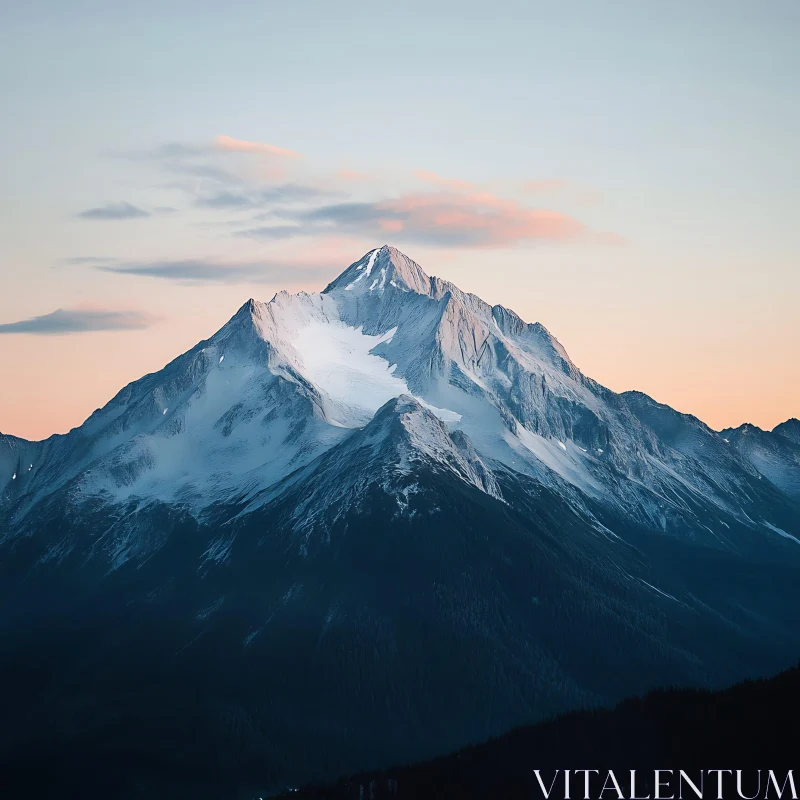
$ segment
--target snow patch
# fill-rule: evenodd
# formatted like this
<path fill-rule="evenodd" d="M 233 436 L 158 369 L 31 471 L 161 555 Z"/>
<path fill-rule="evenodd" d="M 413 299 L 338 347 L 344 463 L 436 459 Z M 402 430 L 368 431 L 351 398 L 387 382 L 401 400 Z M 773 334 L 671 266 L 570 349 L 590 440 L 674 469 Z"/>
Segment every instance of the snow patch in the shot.
<path fill-rule="evenodd" d="M 370 275 L 379 251 L 378 249 L 374 249 L 370 255 L 365 267 L 359 267 L 359 270 L 363 270 L 355 280 L 345 287 L 345 291 L 352 290 L 355 286 L 355 285 L 365 277 Z M 372 288 L 374 287 L 374 283 Z"/>
<path fill-rule="evenodd" d="M 523 445 L 523 455 L 525 451 L 569 483 L 578 486 L 594 496 L 607 494 L 591 475 L 581 457 L 575 458 L 568 453 L 565 444 L 559 441 L 554 445 L 552 441 L 530 431 L 518 423 L 516 427 L 516 438 L 509 433 L 505 436 L 506 441 L 519 452 L 519 445 Z"/>
<path fill-rule="evenodd" d="M 366 266 L 366 270 L 365 274 L 368 276 L 370 275 L 376 259 L 379 251 L 379 249 L 375 249 L 371 253 Z"/>
<path fill-rule="evenodd" d="M 380 335 L 366 335 L 361 327 L 351 327 L 337 321 L 324 321 L 312 318 L 294 336 L 293 345 L 301 360 L 300 372 L 315 385 L 329 401 L 326 408 L 328 419 L 334 425 L 351 428 L 364 426 L 382 405 L 401 394 L 413 395 L 404 379 L 394 374 L 398 366 L 371 352 L 378 345 L 390 341 L 397 331 L 395 327 Z M 442 420 L 451 422 L 460 420 L 460 414 L 445 408 L 436 408 L 418 397 L 417 400 Z"/>
<path fill-rule="evenodd" d="M 421 405 L 431 412 L 440 419 L 445 422 L 458 422 L 462 419 L 462 415 L 456 412 L 446 408 L 440 408 L 430 404 L 421 398 L 417 398 Z"/>
<path fill-rule="evenodd" d="M 639 580 L 645 585 L 659 594 L 675 602 L 680 602 L 673 596 L 663 591 L 652 585 L 640 578 Z"/>
<path fill-rule="evenodd" d="M 798 539 L 794 536 L 788 533 L 782 529 L 777 527 L 766 521 L 762 523 L 768 528 L 774 532 L 785 538 L 790 539 L 800 545 L 800 539 Z"/>

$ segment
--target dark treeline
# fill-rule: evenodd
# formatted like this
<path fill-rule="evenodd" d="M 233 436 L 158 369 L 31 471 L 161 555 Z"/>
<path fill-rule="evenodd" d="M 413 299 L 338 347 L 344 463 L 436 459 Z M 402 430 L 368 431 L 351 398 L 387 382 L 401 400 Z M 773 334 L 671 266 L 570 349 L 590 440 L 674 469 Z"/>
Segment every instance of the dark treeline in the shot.
<path fill-rule="evenodd" d="M 538 768 L 548 788 L 556 770 L 599 769 L 600 775 L 589 784 L 596 793 L 609 770 L 613 770 L 628 798 L 630 769 L 637 769 L 637 797 L 654 796 L 654 769 L 684 770 L 697 785 L 701 772 L 713 769 L 730 769 L 735 774 L 723 776 L 723 797 L 737 798 L 735 770 L 743 770 L 743 793 L 750 797 L 766 797 L 768 770 L 773 770 L 782 785 L 788 770 L 794 770 L 795 784 L 800 792 L 800 665 L 771 679 L 744 682 L 722 691 L 678 689 L 656 691 L 644 697 L 624 701 L 614 709 L 573 712 L 533 726 L 518 728 L 500 737 L 429 762 L 350 776 L 330 785 L 305 788 L 282 796 L 296 800 L 440 800 L 453 797 L 459 800 L 531 800 L 544 797 L 533 771 Z M 706 775 L 703 797 L 717 798 L 717 777 Z M 573 777 L 572 798 L 584 797 L 583 776 Z M 550 799 L 559 800 L 564 797 L 562 776 L 555 783 Z M 676 788 L 675 778 L 671 788 L 661 793 L 668 798 Z M 618 797 L 610 789 L 602 797 Z M 782 796 L 793 797 L 788 785 Z M 760 792 L 758 771 L 762 771 Z M 770 797 L 779 796 L 770 788 Z"/>

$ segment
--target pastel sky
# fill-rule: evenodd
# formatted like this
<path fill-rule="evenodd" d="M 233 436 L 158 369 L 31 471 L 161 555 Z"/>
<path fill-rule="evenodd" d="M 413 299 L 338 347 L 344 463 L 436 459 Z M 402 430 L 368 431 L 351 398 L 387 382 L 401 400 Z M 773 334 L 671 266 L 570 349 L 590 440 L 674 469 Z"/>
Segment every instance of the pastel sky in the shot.
<path fill-rule="evenodd" d="M 0 431 L 37 439 L 76 426 L 128 382 L 160 367 L 219 328 L 249 296 L 267 300 L 280 288 L 317 290 L 375 245 L 394 244 L 426 269 L 550 329 L 583 371 L 614 390 L 639 389 L 718 428 L 749 422 L 768 428 L 800 411 L 800 153 L 800 4 L 794 0 L 515 2 L 206 2 L 202 0 L 40 0 L 0 5 Z"/>

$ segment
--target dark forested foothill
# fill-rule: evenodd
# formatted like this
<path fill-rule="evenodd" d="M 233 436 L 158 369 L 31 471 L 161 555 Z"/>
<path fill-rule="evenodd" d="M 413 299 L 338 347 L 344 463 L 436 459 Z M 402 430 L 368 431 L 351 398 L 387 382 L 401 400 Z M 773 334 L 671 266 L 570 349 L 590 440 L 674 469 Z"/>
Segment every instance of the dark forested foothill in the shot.
<path fill-rule="evenodd" d="M 630 771 L 636 769 L 635 797 L 655 797 L 655 770 L 674 770 L 673 776 L 662 772 L 662 797 L 678 796 L 679 769 L 702 791 L 703 798 L 717 798 L 720 779 L 724 799 L 740 797 L 736 771 L 741 770 L 741 792 L 748 798 L 780 797 L 768 773 L 772 770 L 785 799 L 795 797 L 788 775 L 791 770 L 795 788 L 800 792 L 800 665 L 769 680 L 747 681 L 718 692 L 674 689 L 654 692 L 641 699 L 628 699 L 612 710 L 596 710 L 570 713 L 534 726 L 520 728 L 485 743 L 430 762 L 347 777 L 334 784 L 292 791 L 281 797 L 299 800 L 389 800 L 532 800 L 545 797 L 533 771 L 538 769 L 552 800 L 565 798 L 563 770 L 572 770 L 572 798 L 584 798 L 584 776 L 575 770 L 598 770 L 590 778 L 590 798 L 619 798 L 616 790 L 601 788 L 612 770 L 626 799 L 631 798 Z M 685 782 L 682 797 L 698 797 Z M 711 770 L 724 770 L 721 776 Z"/>

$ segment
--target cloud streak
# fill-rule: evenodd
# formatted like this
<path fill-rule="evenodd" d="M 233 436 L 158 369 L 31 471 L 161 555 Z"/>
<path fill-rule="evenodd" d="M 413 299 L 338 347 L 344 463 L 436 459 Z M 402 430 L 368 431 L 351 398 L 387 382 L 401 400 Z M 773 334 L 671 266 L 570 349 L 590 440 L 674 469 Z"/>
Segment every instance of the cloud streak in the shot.
<path fill-rule="evenodd" d="M 231 189 L 220 191 L 202 196 L 197 200 L 197 204 L 204 207 L 222 209 L 257 208 L 278 204 L 288 204 L 306 203 L 335 195 L 335 192 L 327 191 L 308 185 L 293 183 L 286 183 L 267 188 L 254 190 L 235 190 Z"/>
<path fill-rule="evenodd" d="M 368 237 L 390 232 L 407 241 L 442 247 L 508 247 L 523 243 L 572 240 L 585 235 L 586 229 L 582 223 L 566 214 L 552 210 L 527 208 L 514 200 L 502 198 L 490 193 L 474 191 L 464 182 L 461 191 L 445 191 L 407 194 L 391 199 L 372 202 L 353 202 L 329 204 L 302 211 L 282 209 L 273 213 L 282 220 L 281 224 L 260 226 L 241 231 L 240 235 L 250 236 L 259 239 L 279 239 L 302 235 L 311 236 L 332 231 Z"/>
<path fill-rule="evenodd" d="M 191 147 L 172 142 L 151 152 L 169 171 L 196 179 L 174 187 L 191 196 L 194 207 L 227 216 L 225 227 L 234 235 L 264 241 L 337 235 L 364 239 L 385 238 L 387 234 L 398 242 L 446 248 L 509 248 L 539 243 L 579 241 L 618 245 L 622 240 L 610 232 L 597 235 L 569 213 L 545 207 L 531 198 L 537 194 L 559 196 L 565 202 L 573 199 L 572 182 L 556 178 L 489 184 L 442 176 L 427 170 L 415 170 L 412 182 L 398 183 L 396 196 L 388 193 L 367 174 L 343 169 L 333 175 L 309 175 L 288 163 L 301 154 L 275 145 L 219 135 L 213 146 Z M 227 153 L 266 154 L 279 157 L 223 163 Z M 96 218 L 112 218 L 116 209 L 89 210 Z M 217 280 L 216 272 L 199 274 L 198 280 Z M 230 271 L 223 280 L 236 280 L 236 270 Z M 226 169 L 233 164 L 241 173 L 236 175 Z"/>
<path fill-rule="evenodd" d="M 66 334 L 105 331 L 140 330 L 149 327 L 155 319 L 140 312 L 91 309 L 58 309 L 50 313 L 15 322 L 0 324 L 0 334 L 62 335 Z"/>
<path fill-rule="evenodd" d="M 414 174 L 418 180 L 451 190 L 456 191 L 474 191 L 476 187 L 473 183 L 459 179 L 446 178 L 427 170 L 416 170 Z"/>
<path fill-rule="evenodd" d="M 300 158 L 301 154 L 296 151 L 270 144 L 243 140 L 224 135 L 218 135 L 215 140 L 215 145 L 219 150 L 251 154 L 272 155 L 288 158 Z"/>
<path fill-rule="evenodd" d="M 92 208 L 79 212 L 77 216 L 84 219 L 97 220 L 121 220 L 139 218 L 144 218 L 150 216 L 150 213 L 127 202 L 123 201 L 118 203 L 109 203 L 101 207 Z"/>
<path fill-rule="evenodd" d="M 95 265 L 96 269 L 110 273 L 162 279 L 180 283 L 199 284 L 273 283 L 280 282 L 323 280 L 329 277 L 336 264 L 304 264 L 287 261 L 235 263 L 226 264 L 209 260 L 192 259 L 190 260 L 167 260 L 148 262 Z"/>
<path fill-rule="evenodd" d="M 71 257 L 63 259 L 63 263 L 75 265 L 90 265 L 105 264 L 116 259 L 104 257 L 90 256 L 81 256 L 77 257 Z"/>

